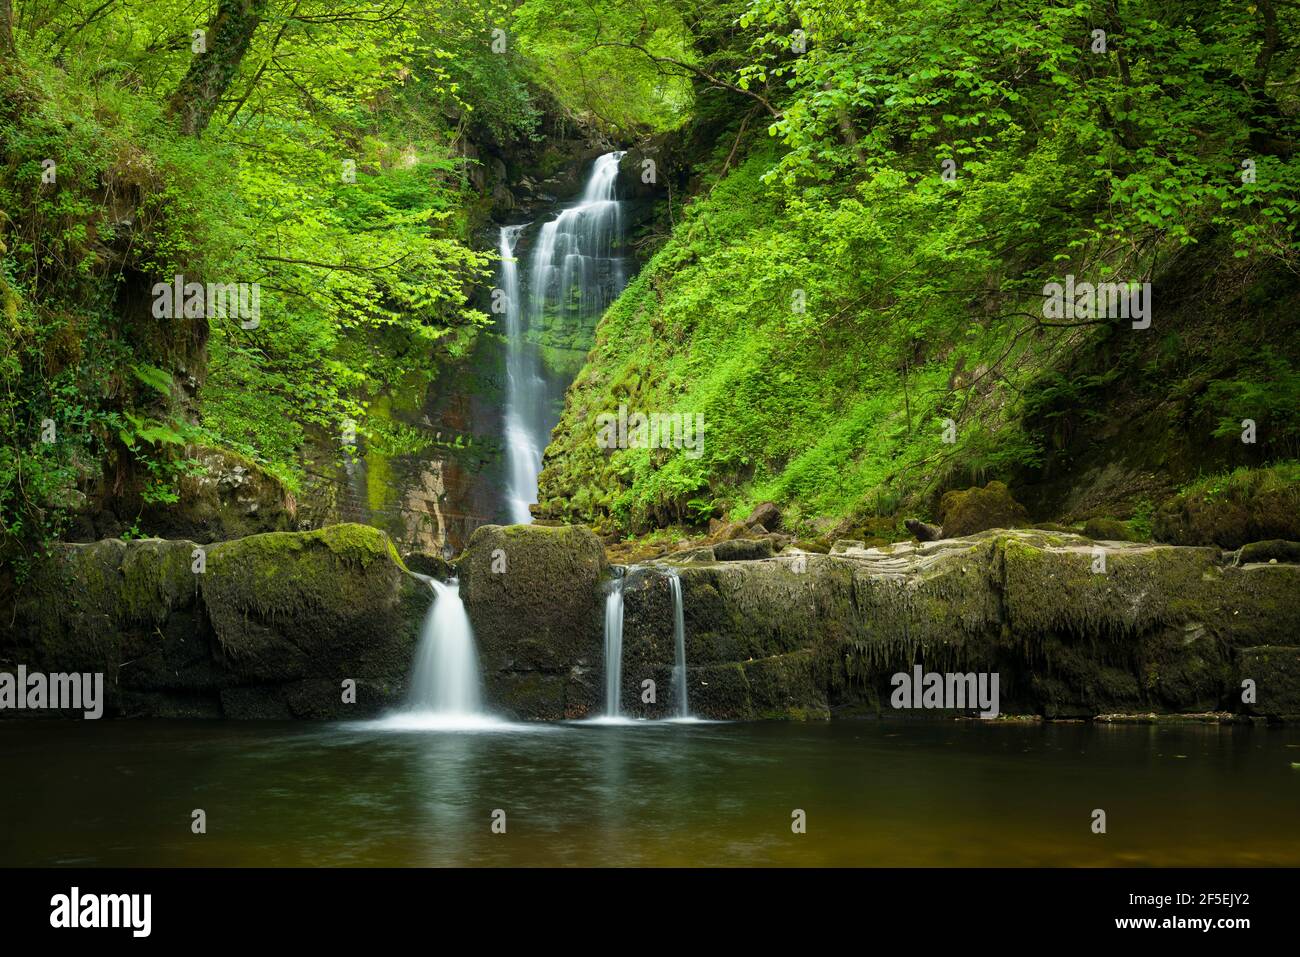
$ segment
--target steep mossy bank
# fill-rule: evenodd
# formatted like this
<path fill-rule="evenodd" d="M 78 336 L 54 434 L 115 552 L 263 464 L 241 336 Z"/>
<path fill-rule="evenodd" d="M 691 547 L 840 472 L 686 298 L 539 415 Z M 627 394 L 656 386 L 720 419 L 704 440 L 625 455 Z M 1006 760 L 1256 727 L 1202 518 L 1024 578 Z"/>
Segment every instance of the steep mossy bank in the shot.
<path fill-rule="evenodd" d="M 429 605 L 430 590 L 406 572 L 385 533 L 360 525 L 339 525 L 308 533 L 265 533 L 202 548 L 186 540 L 104 540 L 88 545 L 61 545 L 16 592 L 5 582 L 13 608 L 0 625 L 0 659 L 7 671 L 23 663 L 31 670 L 104 672 L 109 713 L 125 716 L 342 717 L 370 714 L 401 699 L 420 623 Z M 356 704 L 344 704 L 343 681 L 356 681 Z"/>
<path fill-rule="evenodd" d="M 1004 481 L 1035 523 L 1125 522 L 1135 539 L 1227 546 L 1292 534 L 1252 527 L 1270 508 L 1221 528 L 1199 520 L 1178 501 L 1237 469 L 1271 471 L 1296 496 L 1300 430 L 1300 284 L 1296 280 L 1298 117 L 1294 81 L 1262 80 L 1269 69 L 1293 77 L 1297 61 L 1259 48 L 1261 7 L 1124 3 L 1108 8 L 1108 51 L 1087 50 L 1097 11 L 1082 6 L 1045 13 L 1033 4 L 937 0 L 880 11 L 861 5 L 801 3 L 797 10 L 816 41 L 787 58 L 777 31 L 749 49 L 744 80 L 776 82 L 764 102 L 732 90 L 727 110 L 699 104 L 675 161 L 689 187 L 665 222 L 652 260 L 605 316 L 547 451 L 538 512 L 548 519 L 587 523 L 610 539 L 708 527 L 709 519 L 738 521 L 762 501 L 780 506 L 791 532 L 810 539 L 917 516 L 937 522 L 946 491 Z M 703 422 L 702 441 L 599 441 L 601 415 L 682 415 Z M 776 22 L 793 7 L 760 0 L 738 17 L 739 28 Z"/>

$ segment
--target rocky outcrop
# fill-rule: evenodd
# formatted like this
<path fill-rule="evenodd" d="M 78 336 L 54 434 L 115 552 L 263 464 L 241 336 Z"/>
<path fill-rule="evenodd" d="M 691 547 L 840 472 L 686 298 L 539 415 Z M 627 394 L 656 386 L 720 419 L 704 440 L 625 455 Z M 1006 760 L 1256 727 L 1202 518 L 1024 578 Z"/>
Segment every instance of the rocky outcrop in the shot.
<path fill-rule="evenodd" d="M 286 531 L 298 528 L 295 498 L 285 486 L 257 464 L 230 451 L 191 445 L 185 455 L 200 467 L 179 481 L 179 500 L 172 503 L 143 503 L 129 497 L 115 503 L 110 495 L 87 501 L 72 517 L 67 536 L 70 541 L 91 542 L 101 539 L 118 538 L 134 526 L 152 537 L 183 539 L 203 544 L 239 538 L 269 531 Z"/>
<path fill-rule="evenodd" d="M 909 518 L 904 521 L 904 525 L 908 532 L 916 538 L 918 542 L 927 542 L 941 540 L 944 536 L 944 531 L 942 527 Z"/>
<path fill-rule="evenodd" d="M 10 670 L 23 663 L 32 672 L 104 672 L 110 715 L 264 717 L 361 717 L 401 700 L 420 625 L 431 598 L 426 586 L 406 572 L 385 533 L 359 525 L 339 525 L 308 533 L 268 533 L 202 547 L 186 540 L 105 540 L 86 545 L 63 545 L 13 593 L 13 610 L 0 625 L 0 668 Z M 356 703 L 344 702 L 343 681 L 356 682 Z"/>
<path fill-rule="evenodd" d="M 824 716 L 836 711 L 888 711 L 889 677 L 918 663 L 935 672 L 997 671 L 1001 677 L 1002 711 L 1058 718 L 1087 717 L 1103 713 L 1231 711 L 1279 716 L 1288 713 L 1300 684 L 1286 649 L 1263 658 L 1257 650 L 1292 643 L 1300 621 L 1300 565 L 1238 563 L 1214 549 L 1091 542 L 1075 535 L 1003 530 L 927 544 L 866 548 L 846 542 L 830 556 L 790 551 L 762 561 L 660 563 L 629 569 L 625 587 L 623 699 L 627 711 L 645 716 L 664 716 L 666 704 L 641 701 L 643 681 L 667 688 L 673 661 L 670 567 L 683 583 L 690 702 L 694 714 L 723 718 Z M 1242 701 L 1242 683 L 1253 669 L 1267 675 L 1268 701 L 1253 709 Z"/>
<path fill-rule="evenodd" d="M 1199 481 L 1161 504 L 1154 517 L 1153 533 L 1157 540 L 1182 545 L 1216 545 L 1223 548 L 1236 549 L 1253 542 L 1272 539 L 1300 541 L 1300 475 L 1293 464 L 1260 469 L 1240 469 L 1220 478 Z"/>
<path fill-rule="evenodd" d="M 603 586 L 610 573 L 602 545 L 588 529 L 571 526 L 488 526 L 477 528 L 458 563 L 462 597 L 475 632 L 489 705 L 513 717 L 551 719 L 583 717 L 598 711 L 603 695 Z"/>
<path fill-rule="evenodd" d="M 1300 717 L 1300 568 L 1285 542 L 1225 554 L 1216 548 L 1105 542 L 1043 530 L 994 530 L 964 538 L 876 547 L 841 540 L 829 554 L 772 549 L 772 539 L 734 540 L 625 569 L 622 696 L 624 712 L 654 719 L 676 714 L 673 577 L 683 596 L 690 712 L 715 719 L 803 718 L 890 713 L 891 676 L 919 665 L 929 672 L 996 672 L 1000 678 L 1000 711 L 1051 718 L 1209 713 L 1273 720 Z M 62 546 L 17 593 L 0 594 L 8 611 L 0 625 L 0 670 L 104 671 L 109 714 L 250 717 L 360 717 L 400 702 L 431 593 L 406 570 L 386 535 L 361 525 L 337 525 L 316 532 L 259 534 L 199 550 L 191 542 L 152 540 Z M 599 540 L 584 527 L 484 526 L 454 565 L 475 632 L 489 708 L 519 719 L 581 718 L 601 712 L 604 702 L 603 622 L 606 591 L 615 576 Z M 342 682 L 356 681 L 357 704 L 343 704 Z M 744 552 L 723 561 L 723 543 Z"/>

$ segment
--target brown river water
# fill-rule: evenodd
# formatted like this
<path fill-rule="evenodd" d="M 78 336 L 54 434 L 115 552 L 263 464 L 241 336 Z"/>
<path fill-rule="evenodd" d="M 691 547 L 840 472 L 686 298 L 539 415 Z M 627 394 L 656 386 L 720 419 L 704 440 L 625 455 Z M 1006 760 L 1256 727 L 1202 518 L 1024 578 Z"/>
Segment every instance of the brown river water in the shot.
<path fill-rule="evenodd" d="M 505 865 L 1192 866 L 1300 865 L 1300 730 L 1245 726 L 1014 725 L 975 722 L 687 723 L 508 725 L 461 731 L 400 730 L 382 723 L 316 723 L 0 721 L 0 865 L 357 865 L 380 866 Z M 1093 810 L 1106 812 L 1106 834 L 1092 833 Z M 206 813 L 206 834 L 191 831 L 196 808 Z M 804 811 L 806 834 L 792 832 L 795 811 Z"/>

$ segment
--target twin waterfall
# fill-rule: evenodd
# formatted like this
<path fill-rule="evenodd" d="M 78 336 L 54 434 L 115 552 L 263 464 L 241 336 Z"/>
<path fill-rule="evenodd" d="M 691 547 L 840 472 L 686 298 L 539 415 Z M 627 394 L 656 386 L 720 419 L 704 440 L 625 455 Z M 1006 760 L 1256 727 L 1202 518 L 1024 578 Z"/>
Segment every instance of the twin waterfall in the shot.
<path fill-rule="evenodd" d="M 618 151 L 598 157 L 579 200 L 539 229 L 525 276 L 521 278 L 516 253 L 529 224 L 501 227 L 499 237 L 499 289 L 503 296 L 506 343 L 506 390 L 504 408 L 504 439 L 506 462 L 505 508 L 509 523 L 531 523 L 530 505 L 536 503 L 543 453 L 558 419 L 557 396 L 568 383 L 555 380 L 539 356 L 538 345 L 547 330 L 557 325 L 590 330 L 626 285 L 626 272 L 621 250 L 623 237 L 620 201 L 615 198 L 619 162 L 626 153 Z"/>
<path fill-rule="evenodd" d="M 616 566 L 616 577 L 610 584 L 605 607 L 604 651 L 606 671 L 605 719 L 621 719 L 622 652 L 625 572 Z M 672 673 L 673 689 L 673 701 L 678 719 L 690 719 L 689 711 L 685 649 L 685 626 L 681 579 L 675 570 L 669 570 L 665 576 L 673 602 L 673 630 L 675 657 Z"/>

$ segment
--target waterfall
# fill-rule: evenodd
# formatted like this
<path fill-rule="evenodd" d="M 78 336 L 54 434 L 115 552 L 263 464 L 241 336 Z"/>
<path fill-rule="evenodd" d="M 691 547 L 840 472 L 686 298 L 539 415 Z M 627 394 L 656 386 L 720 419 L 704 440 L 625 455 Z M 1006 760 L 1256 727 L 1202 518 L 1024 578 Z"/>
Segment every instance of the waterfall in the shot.
<path fill-rule="evenodd" d="M 507 355 L 504 434 L 507 462 L 507 507 L 510 521 L 517 524 L 531 522 L 528 505 L 536 500 L 537 479 L 541 463 L 541 450 L 528 423 L 529 411 L 534 411 L 539 403 L 537 392 L 539 376 L 531 351 L 525 348 L 521 315 L 522 306 L 517 262 L 514 257 L 514 250 L 524 225 L 501 227 L 499 236 L 500 270 L 500 288 L 504 294 Z"/>
<path fill-rule="evenodd" d="M 675 662 L 672 674 L 673 678 L 674 692 L 679 718 L 689 718 L 686 666 L 684 610 L 680 577 L 673 569 L 669 574 L 669 583 L 674 605 L 674 630 Z"/>
<path fill-rule="evenodd" d="M 448 724 L 482 719 L 479 664 L 470 622 L 459 594 L 459 586 L 455 578 L 447 584 L 422 576 L 431 586 L 435 596 L 423 623 L 408 696 L 407 710 L 446 720 Z"/>
<path fill-rule="evenodd" d="M 525 226 L 501 227 L 499 287 L 505 295 L 505 325 L 507 345 L 507 381 L 504 421 L 506 459 L 506 507 L 511 523 L 530 523 L 529 504 L 535 504 L 544 450 L 558 418 L 557 397 L 569 383 L 550 380 L 537 352 L 536 343 L 549 328 L 592 330 L 600 316 L 627 283 L 622 253 L 622 206 L 615 196 L 619 162 L 626 153 L 618 151 L 599 156 L 577 202 L 540 227 L 523 284 L 514 253 Z"/>
<path fill-rule="evenodd" d="M 619 718 L 621 709 L 621 675 L 623 620 L 623 592 L 624 580 L 622 576 L 618 576 L 610 583 L 605 606 L 604 644 L 606 682 L 606 718 Z"/>

